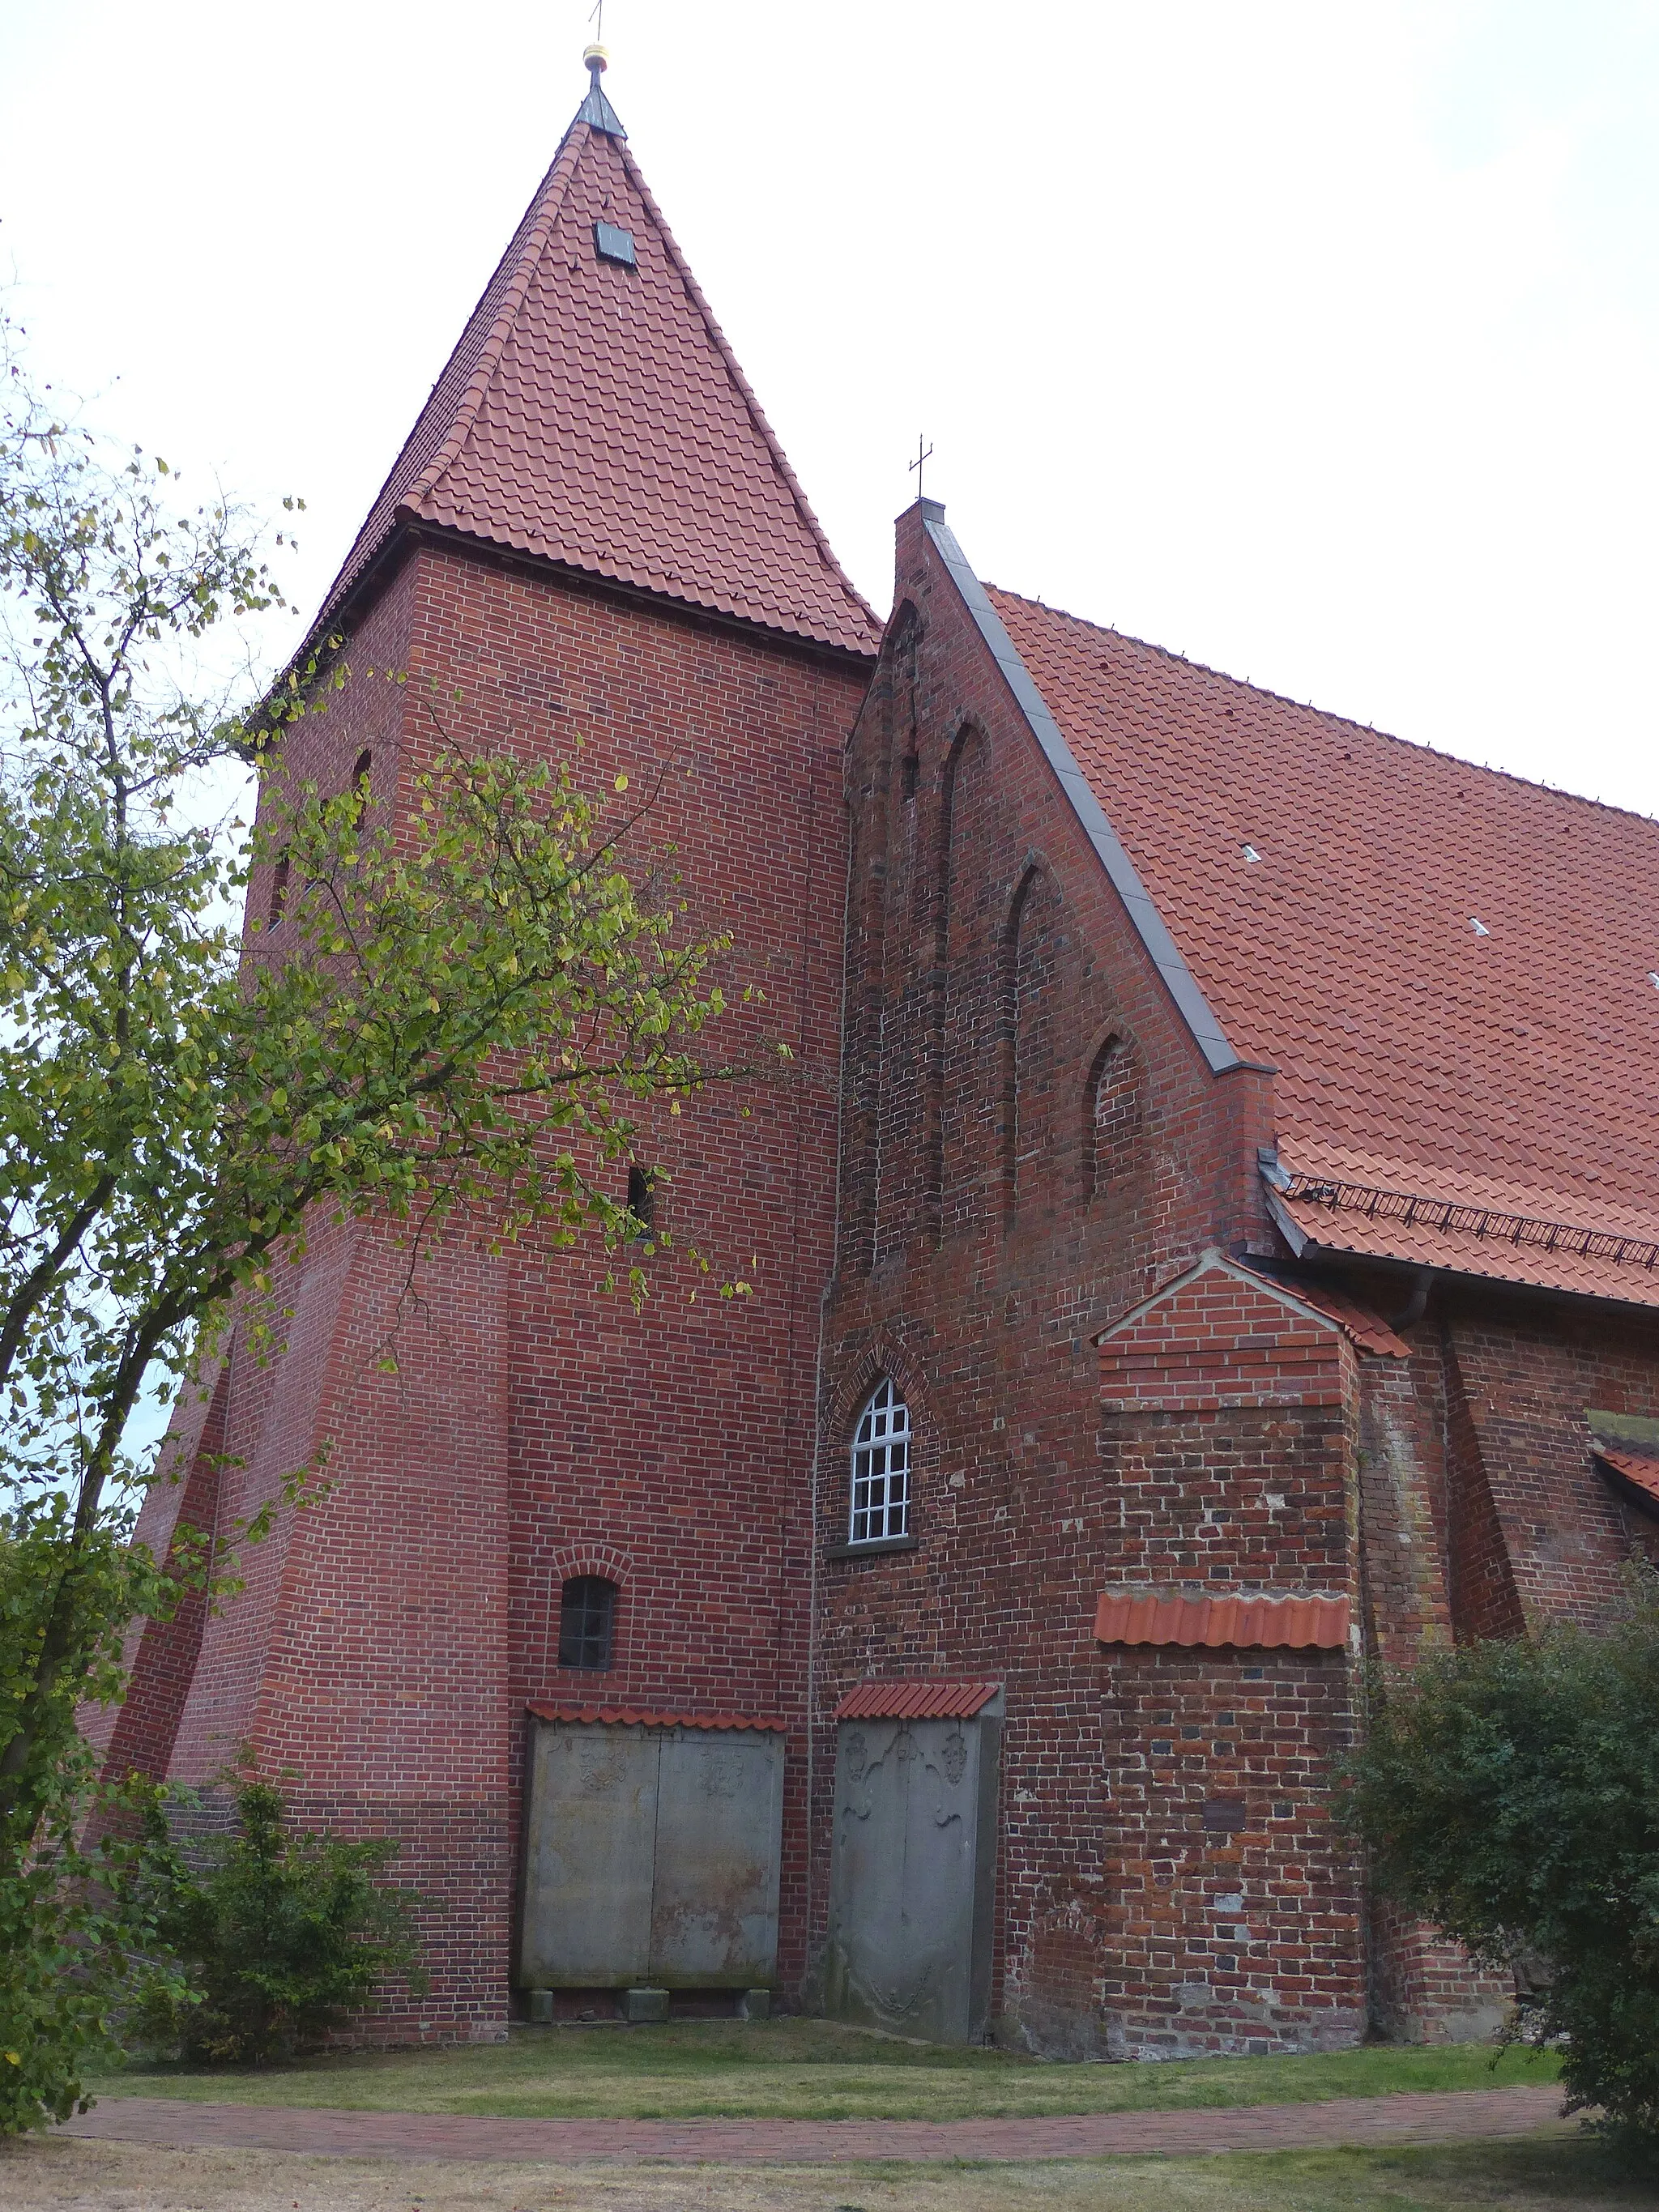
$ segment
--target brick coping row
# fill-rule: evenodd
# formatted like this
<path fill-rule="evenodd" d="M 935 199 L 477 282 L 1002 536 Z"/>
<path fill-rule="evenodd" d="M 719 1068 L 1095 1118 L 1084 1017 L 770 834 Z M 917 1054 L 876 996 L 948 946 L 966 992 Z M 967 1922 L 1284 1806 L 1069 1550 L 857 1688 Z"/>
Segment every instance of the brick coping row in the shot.
<path fill-rule="evenodd" d="M 1484 2090 L 1409 2093 L 1294 2104 L 927 2122 L 891 2120 L 522 2118 L 202 2103 L 143 2098 L 113 2100 L 64 2124 L 58 2134 L 177 2148 L 242 2148 L 357 2158 L 580 2163 L 835 2164 L 856 2161 L 1051 2160 L 1323 2147 L 1441 2142 L 1528 2134 L 1560 2123 L 1561 2093 L 1556 2085 L 1517 2085 Z"/>

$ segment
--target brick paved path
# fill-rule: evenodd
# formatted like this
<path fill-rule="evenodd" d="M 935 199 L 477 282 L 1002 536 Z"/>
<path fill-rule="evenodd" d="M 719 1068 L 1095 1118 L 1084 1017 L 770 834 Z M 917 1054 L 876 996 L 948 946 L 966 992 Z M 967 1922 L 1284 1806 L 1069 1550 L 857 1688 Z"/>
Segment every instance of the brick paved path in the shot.
<path fill-rule="evenodd" d="M 735 2119 L 638 2120 L 520 2118 L 210 2104 L 157 2099 L 112 2099 L 65 2125 L 64 2134 L 178 2147 L 238 2147 L 373 2158 L 592 2162 L 830 2163 L 860 2160 L 1054 2160 L 1322 2146 L 1395 2144 L 1511 2136 L 1545 2128 L 1560 2114 L 1559 2089 L 1530 2084 L 1478 2091 L 1404 2094 L 1290 2105 L 948 2121 Z"/>

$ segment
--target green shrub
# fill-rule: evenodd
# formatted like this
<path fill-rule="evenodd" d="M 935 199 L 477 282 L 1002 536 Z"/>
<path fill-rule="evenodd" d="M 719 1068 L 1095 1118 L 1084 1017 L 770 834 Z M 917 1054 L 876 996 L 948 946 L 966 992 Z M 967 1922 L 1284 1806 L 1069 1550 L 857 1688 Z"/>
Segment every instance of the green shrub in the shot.
<path fill-rule="evenodd" d="M 155 1992 L 134 2015 L 139 2035 L 172 2045 L 192 2062 L 261 2065 L 313 2044 L 346 2014 L 368 2008 L 378 1984 L 398 1977 L 417 1996 L 427 1987 L 410 1929 L 417 1899 L 379 1881 L 398 1850 L 391 1840 L 345 1841 L 330 1834 L 289 1833 L 282 1796 L 270 1784 L 249 1779 L 235 1789 L 237 1832 L 192 1845 L 188 1856 L 173 1848 L 154 1912 L 157 1934 L 179 1963 L 186 1986 Z M 159 1848 L 164 1831 L 160 1809 L 152 1814 L 152 1834 Z"/>
<path fill-rule="evenodd" d="M 1429 1656 L 1408 1675 L 1380 1683 L 1366 1741 L 1348 1760 L 1342 1811 L 1368 1844 L 1376 1884 L 1493 1968 L 1522 1967 L 1515 2033 L 1561 2040 L 1569 2110 L 1598 2106 L 1632 2142 L 1659 2149 L 1659 1585 L 1645 1572 L 1635 1577 L 1630 1611 L 1600 1633 L 1556 1625 L 1524 1641 L 1484 1642 Z"/>

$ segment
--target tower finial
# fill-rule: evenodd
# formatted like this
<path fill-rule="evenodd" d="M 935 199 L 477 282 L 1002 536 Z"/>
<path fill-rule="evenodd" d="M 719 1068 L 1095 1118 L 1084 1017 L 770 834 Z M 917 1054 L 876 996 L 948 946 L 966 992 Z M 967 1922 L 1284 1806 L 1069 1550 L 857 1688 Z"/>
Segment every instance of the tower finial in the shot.
<path fill-rule="evenodd" d="M 596 40 L 585 48 L 582 59 L 590 74 L 589 91 L 578 112 L 578 120 L 584 121 L 592 129 L 620 139 L 626 139 L 627 134 L 603 89 L 601 80 L 610 60 L 606 48 Z M 602 0 L 594 12 L 602 30 Z"/>

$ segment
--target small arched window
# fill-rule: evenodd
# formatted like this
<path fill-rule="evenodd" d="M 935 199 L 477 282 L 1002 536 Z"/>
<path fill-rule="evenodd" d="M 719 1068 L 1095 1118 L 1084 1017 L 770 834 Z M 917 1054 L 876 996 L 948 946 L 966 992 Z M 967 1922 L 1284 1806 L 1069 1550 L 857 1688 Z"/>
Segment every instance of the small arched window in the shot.
<path fill-rule="evenodd" d="M 611 1667 L 617 1586 L 604 1577 L 588 1576 L 568 1578 L 562 1583 L 560 1615 L 559 1662 L 560 1666 L 601 1672 Z"/>
<path fill-rule="evenodd" d="M 905 1536 L 908 1532 L 910 1420 L 907 1404 L 898 1395 L 890 1378 L 883 1377 L 865 1406 L 857 1429 L 851 1455 L 851 1501 L 849 1540 L 855 1544 Z"/>

